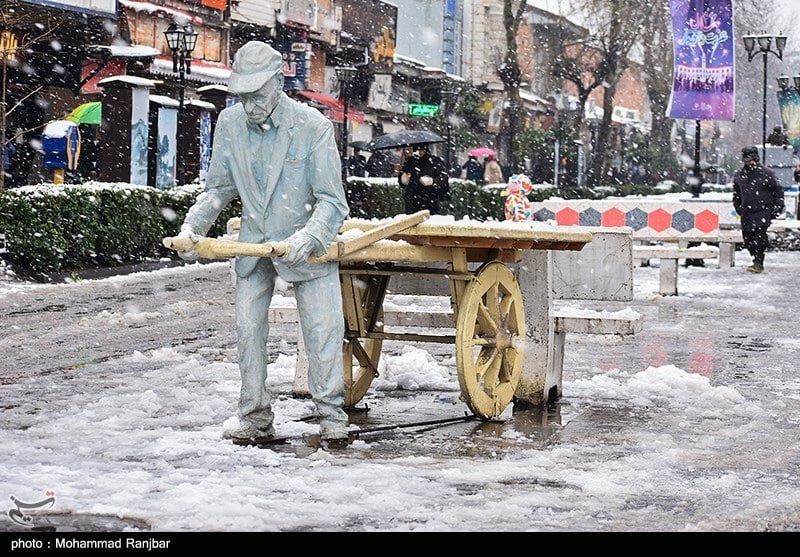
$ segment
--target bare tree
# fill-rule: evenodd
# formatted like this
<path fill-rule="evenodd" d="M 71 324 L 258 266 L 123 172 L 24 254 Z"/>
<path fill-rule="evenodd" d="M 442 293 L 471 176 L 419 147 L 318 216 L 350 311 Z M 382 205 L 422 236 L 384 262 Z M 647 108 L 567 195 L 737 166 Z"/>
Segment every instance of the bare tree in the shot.
<path fill-rule="evenodd" d="M 591 40 L 577 48 L 573 45 L 573 54 L 566 53 L 560 66 L 565 78 L 576 84 L 586 99 L 593 89 L 602 85 L 604 89 L 603 100 L 603 116 L 599 124 L 594 154 L 589 172 L 589 185 L 598 185 L 607 173 L 611 154 L 610 135 L 614 100 L 618 84 L 629 64 L 632 51 L 642 40 L 642 22 L 648 19 L 658 3 L 635 0 L 572 0 L 570 4 L 573 13 L 588 24 L 590 28 Z"/>
<path fill-rule="evenodd" d="M 10 115 L 24 102 L 42 89 L 43 85 L 34 88 L 21 97 L 14 100 L 11 106 L 8 90 L 9 69 L 20 65 L 22 56 L 35 44 L 51 38 L 63 22 L 21 8 L 17 0 L 1 0 L 0 8 L 0 75 L 0 194 L 5 190 L 5 162 L 9 146 L 16 138 L 16 134 L 9 136 L 7 127 Z M 20 133 L 28 132 L 32 130 L 24 130 Z"/>
<path fill-rule="evenodd" d="M 602 55 L 599 41 L 597 37 L 593 35 L 585 38 L 576 39 L 566 34 L 565 27 L 561 26 L 558 31 L 560 51 L 555 58 L 553 68 L 553 74 L 557 77 L 570 82 L 575 86 L 577 92 L 579 109 L 576 118 L 576 124 L 579 128 L 583 123 L 586 102 L 594 90 L 605 83 L 609 69 L 605 59 Z"/>
<path fill-rule="evenodd" d="M 522 74 L 519 63 L 519 49 L 517 41 L 517 36 L 521 20 L 526 10 L 528 0 L 503 0 L 503 22 L 506 40 L 506 51 L 502 65 L 498 68 L 497 72 L 503 84 L 508 104 L 507 117 L 511 139 L 509 163 L 512 171 L 516 171 L 516 164 L 514 152 L 514 129 L 519 114 L 520 100 L 519 88 Z"/>

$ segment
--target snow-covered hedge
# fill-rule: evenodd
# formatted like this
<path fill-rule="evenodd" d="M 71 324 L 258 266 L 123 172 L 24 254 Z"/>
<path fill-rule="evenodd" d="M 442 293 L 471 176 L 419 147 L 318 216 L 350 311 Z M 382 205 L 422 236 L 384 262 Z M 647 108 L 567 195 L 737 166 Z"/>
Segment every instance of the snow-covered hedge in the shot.
<path fill-rule="evenodd" d="M 3 258 L 38 272 L 46 273 L 74 270 L 91 266 L 109 266 L 161 257 L 175 257 L 160 244 L 163 237 L 177 234 L 186 212 L 204 186 L 197 184 L 163 190 L 123 183 L 91 182 L 79 185 L 42 184 L 6 190 L 0 197 L 0 248 L 5 248 Z M 394 178 L 351 178 L 346 184 L 346 194 L 353 218 L 387 218 L 405 212 L 402 189 Z M 475 220 L 502 220 L 505 198 L 501 193 L 502 187 L 481 187 L 470 181 L 451 178 L 451 198 L 442 211 L 459 219 L 465 217 Z M 536 188 L 529 198 L 533 201 L 543 200 L 558 193 L 565 198 L 598 198 L 625 192 L 615 189 L 605 192 L 575 188 L 556 192 L 552 187 Z M 210 232 L 209 236 L 222 236 L 228 218 L 241 215 L 241 206 L 237 200 L 226 208 Z"/>
<path fill-rule="evenodd" d="M 44 273 L 74 270 L 90 266 L 108 266 L 161 257 L 175 257 L 160 244 L 163 237 L 177 234 L 186 212 L 204 186 L 198 184 L 163 190 L 123 183 L 90 182 L 79 185 L 41 184 L 6 190 L 0 197 L 0 235 L 5 235 L 5 251 L 4 258 L 35 271 Z M 404 212 L 403 192 L 395 179 L 349 178 L 346 192 L 352 216 L 362 218 L 387 218 Z M 451 183 L 451 201 L 446 212 L 460 218 L 466 216 L 477 220 L 502 219 L 503 197 L 496 192 L 487 191 L 470 181 L 453 179 Z M 223 235 L 228 218 L 242 214 L 238 200 L 226 208 L 209 233 L 211 237 Z"/>
<path fill-rule="evenodd" d="M 121 183 L 88 183 L 79 185 L 65 185 L 43 184 L 6 190 L 0 197 L 0 233 L 5 236 L 5 258 L 32 270 L 45 273 L 79 269 L 88 266 L 106 266 L 172 255 L 160 244 L 163 237 L 177 234 L 184 215 L 202 189 L 196 185 L 164 190 Z M 227 218 L 239 214 L 241 209 L 232 203 L 215 225 L 212 235 L 223 235 Z"/>

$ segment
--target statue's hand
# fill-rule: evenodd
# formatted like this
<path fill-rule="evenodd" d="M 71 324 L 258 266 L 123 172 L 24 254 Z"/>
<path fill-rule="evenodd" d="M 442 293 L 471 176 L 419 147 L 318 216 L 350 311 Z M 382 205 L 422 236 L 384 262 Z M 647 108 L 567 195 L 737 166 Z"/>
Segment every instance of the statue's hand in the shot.
<path fill-rule="evenodd" d="M 191 239 L 193 243 L 197 243 L 199 236 L 192 227 L 186 224 L 183 224 L 178 235 L 179 238 L 187 238 Z M 197 261 L 198 257 L 198 253 L 196 249 L 189 251 L 178 251 L 178 255 L 185 261 L 191 263 Z"/>
<path fill-rule="evenodd" d="M 306 261 L 313 251 L 316 246 L 316 241 L 308 234 L 301 230 L 291 235 L 286 241 L 289 245 L 289 253 L 281 259 L 290 267 L 294 267 Z"/>

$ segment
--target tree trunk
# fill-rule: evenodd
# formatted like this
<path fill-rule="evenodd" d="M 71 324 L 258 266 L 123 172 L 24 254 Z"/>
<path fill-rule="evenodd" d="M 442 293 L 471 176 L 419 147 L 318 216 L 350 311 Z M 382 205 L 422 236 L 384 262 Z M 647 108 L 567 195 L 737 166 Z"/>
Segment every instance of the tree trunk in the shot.
<path fill-rule="evenodd" d="M 604 89 L 603 104 L 603 117 L 599 125 L 596 146 L 596 152 L 590 176 L 590 184 L 593 186 L 603 185 L 606 180 L 612 148 L 610 144 L 611 126 L 613 110 L 613 103 L 616 90 L 616 84 L 617 80 L 615 79 Z"/>

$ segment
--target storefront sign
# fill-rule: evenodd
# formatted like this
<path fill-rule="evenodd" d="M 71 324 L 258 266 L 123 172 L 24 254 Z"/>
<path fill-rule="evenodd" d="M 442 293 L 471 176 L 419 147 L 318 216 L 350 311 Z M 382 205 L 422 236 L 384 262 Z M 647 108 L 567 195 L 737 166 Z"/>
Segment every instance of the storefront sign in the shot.
<path fill-rule="evenodd" d="M 440 105 L 433 105 L 417 104 L 411 103 L 409 106 L 408 114 L 411 116 L 430 117 L 438 115 L 440 111 Z"/>

